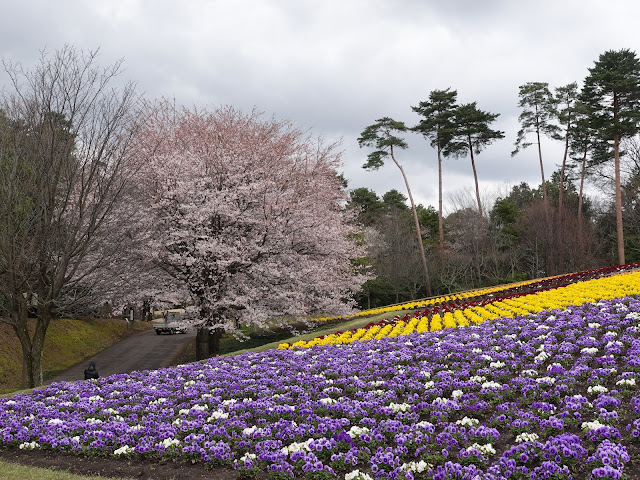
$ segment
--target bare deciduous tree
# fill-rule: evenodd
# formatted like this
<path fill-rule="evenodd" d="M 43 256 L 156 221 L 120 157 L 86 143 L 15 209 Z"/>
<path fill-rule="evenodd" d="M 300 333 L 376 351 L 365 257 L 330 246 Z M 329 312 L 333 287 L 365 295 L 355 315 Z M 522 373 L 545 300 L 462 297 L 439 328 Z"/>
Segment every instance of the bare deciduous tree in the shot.
<path fill-rule="evenodd" d="M 47 329 L 53 318 L 95 301 L 97 293 L 106 293 L 105 272 L 115 268 L 126 249 L 127 237 L 133 237 L 135 208 L 127 199 L 132 190 L 127 188 L 135 170 L 126 154 L 132 126 L 131 113 L 136 101 L 135 88 L 131 83 L 119 89 L 112 86 L 121 69 L 121 61 L 102 69 L 97 64 L 98 51 L 82 52 L 68 46 L 52 54 L 43 51 L 38 65 L 31 69 L 4 59 L 3 65 L 12 83 L 1 97 L 0 140 L 0 301 L 0 320 L 10 324 L 21 343 L 23 354 L 23 384 L 34 388 L 42 383 L 42 352 Z M 28 308 L 36 311 L 35 329 L 28 329 Z"/>

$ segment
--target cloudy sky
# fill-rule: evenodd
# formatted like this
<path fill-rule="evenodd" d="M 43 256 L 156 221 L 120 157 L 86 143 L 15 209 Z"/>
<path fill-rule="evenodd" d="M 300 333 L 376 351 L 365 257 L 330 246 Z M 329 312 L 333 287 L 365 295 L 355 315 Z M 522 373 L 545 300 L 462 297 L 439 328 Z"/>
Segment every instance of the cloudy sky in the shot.
<path fill-rule="evenodd" d="M 186 105 L 231 105 L 248 111 L 254 107 L 329 139 L 341 141 L 345 174 L 351 188 L 367 187 L 381 194 L 393 188 L 406 192 L 398 169 L 390 163 L 374 173 L 362 169 L 368 150 L 358 148 L 357 139 L 363 128 L 386 115 L 412 126 L 419 120 L 410 108 L 427 98 L 432 89 L 457 89 L 459 103 L 478 102 L 478 108 L 501 115 L 492 127 L 505 132 L 505 138 L 486 148 L 476 159 L 482 194 L 488 198 L 507 191 L 511 185 L 525 181 L 534 187 L 540 184 L 540 169 L 534 147 L 510 157 L 518 128 L 518 86 L 540 80 L 553 88 L 577 81 L 580 85 L 601 53 L 624 48 L 640 52 L 638 25 L 640 6 L 636 1 L 610 0 L 263 0 L 25 0 L 4 3 L 0 20 L 0 58 L 33 66 L 44 48 L 51 52 L 67 44 L 86 50 L 100 49 L 99 62 L 107 65 L 124 58 L 124 79 L 136 81 L 140 92 L 149 98 L 171 97 Z M 408 133 L 409 149 L 396 155 L 408 174 L 416 202 L 437 207 L 437 154 L 422 137 Z M 473 179 L 469 158 L 444 159 L 444 185 L 445 211 L 473 190 Z M 545 138 L 542 145 L 547 179 L 556 170 L 562 156 L 562 145 Z M 6 78 L 0 74 L 0 85 L 6 85 Z"/>

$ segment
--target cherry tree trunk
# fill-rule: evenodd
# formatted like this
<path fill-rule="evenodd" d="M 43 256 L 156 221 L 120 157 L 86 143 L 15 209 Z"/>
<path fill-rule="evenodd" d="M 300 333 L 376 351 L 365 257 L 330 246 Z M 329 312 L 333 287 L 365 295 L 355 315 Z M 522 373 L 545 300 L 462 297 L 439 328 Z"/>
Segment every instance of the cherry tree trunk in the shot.
<path fill-rule="evenodd" d="M 218 355 L 220 339 L 222 335 L 222 329 L 216 328 L 211 328 L 204 326 L 198 328 L 196 336 L 196 360 L 202 360 Z"/>

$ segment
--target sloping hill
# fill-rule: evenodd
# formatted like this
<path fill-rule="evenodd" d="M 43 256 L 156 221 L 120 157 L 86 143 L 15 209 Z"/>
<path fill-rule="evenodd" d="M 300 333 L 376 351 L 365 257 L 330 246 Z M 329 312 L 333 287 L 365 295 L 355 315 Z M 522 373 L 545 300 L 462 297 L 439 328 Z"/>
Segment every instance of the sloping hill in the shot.
<path fill-rule="evenodd" d="M 45 378 L 77 363 L 116 343 L 131 334 L 151 328 L 150 322 L 135 322 L 133 328 L 129 329 L 126 322 L 122 319 L 91 319 L 87 320 L 57 319 L 51 322 L 45 339 L 44 356 L 44 374 Z M 0 346 L 0 393 L 9 392 L 20 388 L 22 369 L 22 350 L 19 341 L 10 325 L 0 322 L 0 336 L 3 340 Z"/>

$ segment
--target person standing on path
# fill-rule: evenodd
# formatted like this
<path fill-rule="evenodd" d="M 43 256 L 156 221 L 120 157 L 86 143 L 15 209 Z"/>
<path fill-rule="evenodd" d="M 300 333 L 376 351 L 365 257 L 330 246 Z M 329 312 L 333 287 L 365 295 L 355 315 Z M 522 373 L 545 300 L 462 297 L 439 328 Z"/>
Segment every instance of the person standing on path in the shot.
<path fill-rule="evenodd" d="M 88 368 L 84 370 L 84 378 L 85 380 L 92 379 L 98 379 L 99 375 L 97 370 L 95 366 L 95 362 L 91 361 Z"/>

